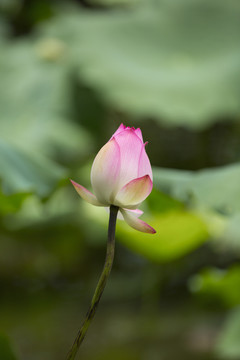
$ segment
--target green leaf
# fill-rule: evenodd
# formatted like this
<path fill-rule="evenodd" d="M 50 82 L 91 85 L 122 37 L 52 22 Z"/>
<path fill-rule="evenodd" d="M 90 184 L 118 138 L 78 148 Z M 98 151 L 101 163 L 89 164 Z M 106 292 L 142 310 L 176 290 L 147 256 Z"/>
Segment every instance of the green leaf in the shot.
<path fill-rule="evenodd" d="M 64 176 L 66 176 L 65 170 L 60 166 L 39 154 L 29 154 L 0 139 L 0 151 L 1 155 L 0 160 L 0 176 L 2 180 L 2 190 L 5 195 L 8 195 L 16 193 L 28 193 L 35 192 L 41 196 L 47 196 L 51 192 L 58 181 Z"/>
<path fill-rule="evenodd" d="M 119 221 L 117 233 L 118 237 L 121 242 L 132 250 L 144 256 L 153 261 L 160 262 L 164 262 L 171 261 L 188 253 L 195 249 L 208 239 L 208 232 L 206 226 L 202 220 L 193 214 L 182 210 L 183 211 L 174 211 L 156 215 L 145 220 L 144 216 L 141 218 L 157 230 L 157 234 L 151 235 L 139 232 L 131 228 L 126 224 Z"/>
<path fill-rule="evenodd" d="M 172 196 L 173 198 L 183 202 L 197 211 L 208 227 L 211 236 L 218 239 L 218 243 L 223 252 L 227 249 L 237 254 L 240 250 L 240 189 L 239 185 L 240 181 L 240 163 L 230 165 L 216 168 L 194 171 L 189 171 L 158 168 L 154 168 L 154 184 L 156 188 Z"/>
<path fill-rule="evenodd" d="M 9 195 L 7 196 L 1 192 L 0 193 L 0 214 L 3 215 L 17 212 L 20 208 L 22 203 L 27 196 L 29 194 L 23 193 L 21 193 Z"/>
<path fill-rule="evenodd" d="M 221 359 L 238 360 L 240 357 L 240 344 L 239 340 L 240 328 L 240 308 L 238 307 L 230 313 L 230 315 L 218 339 L 216 347 L 216 352 L 217 356 Z"/>
<path fill-rule="evenodd" d="M 175 210 L 182 210 L 184 206 L 181 202 L 159 191 L 155 188 L 153 188 L 151 193 L 149 197 L 146 200 L 150 209 L 151 209 L 151 212 L 158 214 L 163 212 L 167 212 Z"/>
<path fill-rule="evenodd" d="M 136 7 L 119 11 L 105 12 L 84 12 L 74 8 L 50 22 L 49 28 L 42 31 L 42 37 L 55 37 L 67 44 L 68 53 L 79 72 L 79 78 L 97 90 L 106 101 L 112 106 L 139 117 L 151 116 L 168 125 L 183 125 L 195 128 L 202 128 L 216 121 L 219 115 L 237 118 L 240 112 L 240 105 L 239 101 L 240 89 L 239 85 L 240 77 L 239 65 L 240 59 L 239 39 L 240 25 L 240 4 L 232 0 L 227 2 L 223 0 L 199 0 L 192 2 L 187 0 L 157 1 L 141 1 Z"/>
<path fill-rule="evenodd" d="M 125 223 L 124 221 L 118 220 L 116 232 L 116 236 L 119 241 L 134 252 L 142 255 L 152 261 L 161 263 L 171 261 L 181 257 L 191 252 L 209 239 L 208 229 L 202 219 L 193 213 L 187 211 L 178 205 L 174 207 L 157 212 L 155 207 L 148 209 L 142 209 L 146 210 L 140 218 L 158 231 L 152 235 L 143 233 L 135 230 Z M 105 228 L 108 221 L 108 213 L 99 207 L 95 207 L 83 201 L 81 204 L 82 211 L 80 212 L 86 216 L 89 222 L 97 222 Z"/>
<path fill-rule="evenodd" d="M 0 56 L 0 74 L 1 78 L 0 89 L 0 103 L 1 113 L 0 134 L 1 138 L 29 151 L 34 150 L 50 155 L 56 151 L 56 147 L 61 147 L 63 151 L 68 152 L 74 150 L 78 154 L 82 154 L 90 150 L 90 139 L 88 135 L 80 126 L 69 120 L 69 116 L 71 103 L 69 98 L 70 84 L 67 63 L 63 62 L 63 57 L 66 50 L 63 43 L 55 39 L 47 39 L 36 43 L 31 40 L 27 41 L 22 40 L 15 43 L 12 46 L 2 45 Z"/>
<path fill-rule="evenodd" d="M 240 211 L 240 163 L 211 169 L 206 169 L 198 171 L 188 171 L 168 169 L 158 168 L 154 168 L 154 183 L 156 188 L 164 192 L 166 192 L 175 198 L 191 205 L 205 209 L 210 209 L 229 216 Z"/>
<path fill-rule="evenodd" d="M 37 226 L 48 223 L 52 222 L 56 222 L 56 218 L 62 222 L 62 219 L 68 220 L 70 217 L 74 223 L 74 216 L 79 217 L 82 215 L 78 212 L 79 199 L 74 196 L 75 194 L 71 185 L 70 180 L 68 186 L 62 186 L 55 190 L 48 200 L 43 202 L 38 196 L 29 196 L 25 201 L 20 210 L 16 214 L 8 215 L 7 219 L 5 219 L 5 225 L 9 229 L 13 230 L 30 226 Z"/>
<path fill-rule="evenodd" d="M 198 295 L 207 300 L 209 300 L 213 303 L 222 304 L 228 307 L 233 307 L 240 304 L 240 266 L 235 265 L 225 270 L 214 268 L 205 269 L 191 279 L 190 284 L 190 289 Z"/>
<path fill-rule="evenodd" d="M 65 48 L 61 42 L 53 39 L 47 41 L 36 43 L 30 38 L 29 40 L 22 40 L 0 43 L 0 105 L 1 111 L 0 134 L 0 180 L 2 184 L 2 194 L 6 195 L 22 193 L 35 193 L 42 197 L 48 196 L 60 180 L 67 176 L 67 172 L 59 162 L 67 164 L 76 157 L 80 158 L 91 150 L 91 140 L 87 132 L 82 129 L 77 123 L 71 122 L 69 118 L 71 103 L 69 99 L 70 85 L 68 74 L 68 66 L 62 59 Z M 0 211 L 6 212 L 6 198 Z M 10 212 L 14 209 L 8 208 Z"/>

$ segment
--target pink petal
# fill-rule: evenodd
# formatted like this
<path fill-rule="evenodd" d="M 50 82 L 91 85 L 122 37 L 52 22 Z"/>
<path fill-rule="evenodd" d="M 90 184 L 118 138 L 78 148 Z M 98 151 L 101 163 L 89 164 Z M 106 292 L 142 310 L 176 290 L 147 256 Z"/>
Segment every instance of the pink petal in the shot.
<path fill-rule="evenodd" d="M 75 189 L 82 198 L 84 200 L 88 202 L 93 205 L 98 206 L 105 206 L 99 202 L 93 193 L 92 193 L 88 190 L 86 188 L 70 179 L 71 182 Z"/>
<path fill-rule="evenodd" d="M 136 128 L 138 129 L 135 129 L 135 133 L 139 138 L 143 143 L 143 140 L 142 133 L 140 128 Z"/>
<path fill-rule="evenodd" d="M 137 217 L 140 217 L 143 213 L 143 211 L 139 209 L 122 209 L 125 210 L 128 212 L 130 212 L 130 214 L 132 214 Z"/>
<path fill-rule="evenodd" d="M 125 130 L 116 135 L 115 139 L 119 146 L 120 150 L 121 162 L 120 160 L 121 167 L 119 175 L 119 189 L 125 185 L 130 181 L 138 177 L 138 169 L 140 156 L 142 149 L 142 142 L 139 138 L 135 133 L 134 129 L 125 129 Z"/>
<path fill-rule="evenodd" d="M 117 194 L 114 201 L 114 204 L 121 207 L 126 208 L 130 208 L 139 204 L 151 193 L 153 184 L 151 179 L 150 179 L 149 175 L 145 175 L 145 176 L 133 180 L 124 186 L 122 188 Z"/>
<path fill-rule="evenodd" d="M 152 171 L 151 165 L 148 157 L 145 150 L 145 145 L 147 144 L 143 144 L 142 147 L 139 159 L 138 170 L 138 176 L 136 177 L 141 177 L 147 174 L 150 176 L 151 180 L 153 180 Z"/>
<path fill-rule="evenodd" d="M 126 127 L 122 124 L 121 124 L 114 134 L 112 136 L 110 140 L 115 136 L 124 130 L 125 130 Z"/>
<path fill-rule="evenodd" d="M 91 181 L 94 192 L 98 200 L 103 204 L 108 205 L 112 203 L 114 197 L 118 190 L 119 186 L 120 158 L 120 150 L 118 144 L 114 138 L 106 143 L 100 150 L 94 160 L 91 171 Z"/>
<path fill-rule="evenodd" d="M 122 209 L 120 209 L 121 212 L 125 221 L 127 222 L 127 224 L 136 230 L 143 232 L 152 234 L 156 233 L 155 229 L 154 229 L 149 225 L 143 221 L 137 218 L 137 217 Z"/>
<path fill-rule="evenodd" d="M 141 216 L 143 213 L 144 212 L 138 209 L 121 209 L 123 210 L 128 214 L 137 218 Z M 120 214 L 119 219 L 124 220 L 123 216 L 119 210 L 118 214 Z"/>

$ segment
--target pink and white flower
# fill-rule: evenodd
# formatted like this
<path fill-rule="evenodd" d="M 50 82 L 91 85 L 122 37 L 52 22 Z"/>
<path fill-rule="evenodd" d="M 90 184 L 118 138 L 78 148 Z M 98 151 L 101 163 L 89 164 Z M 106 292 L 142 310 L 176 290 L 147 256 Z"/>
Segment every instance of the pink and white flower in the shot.
<path fill-rule="evenodd" d="M 140 128 L 136 128 L 125 127 L 122 123 L 111 138 L 100 150 L 94 160 L 91 171 L 91 181 L 94 194 L 79 184 L 71 180 L 72 183 L 79 195 L 86 201 L 96 206 L 108 207 L 112 205 L 118 206 L 124 220 L 133 228 L 140 231 L 152 234 L 156 232 L 151 226 L 138 218 L 143 212 L 137 208 L 147 197 L 151 193 L 153 184 L 152 181 L 152 171 L 150 162 L 145 150 L 146 143 L 143 143 L 142 134 Z"/>

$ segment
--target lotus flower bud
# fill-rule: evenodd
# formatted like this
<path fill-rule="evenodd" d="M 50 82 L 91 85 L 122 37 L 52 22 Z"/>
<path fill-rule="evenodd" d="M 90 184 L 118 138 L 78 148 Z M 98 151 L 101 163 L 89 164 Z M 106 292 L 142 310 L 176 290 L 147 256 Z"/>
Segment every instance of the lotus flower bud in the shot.
<path fill-rule="evenodd" d="M 111 138 L 100 150 L 94 160 L 91 171 L 91 181 L 94 194 L 79 184 L 72 181 L 72 183 L 79 195 L 85 200 L 93 205 L 106 207 L 113 205 L 119 207 L 121 214 L 126 222 L 135 229 L 141 231 L 149 233 L 156 233 L 153 228 L 138 218 L 142 213 L 138 207 L 152 191 L 152 172 L 151 165 L 145 150 L 146 143 L 143 142 L 142 134 L 140 129 L 125 127 L 122 123 Z"/>

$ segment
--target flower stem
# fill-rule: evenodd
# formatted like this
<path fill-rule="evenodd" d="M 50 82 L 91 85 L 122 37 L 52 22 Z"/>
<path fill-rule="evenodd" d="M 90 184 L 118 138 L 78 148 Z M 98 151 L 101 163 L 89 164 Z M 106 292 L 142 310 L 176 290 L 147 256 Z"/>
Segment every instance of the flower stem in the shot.
<path fill-rule="evenodd" d="M 111 205 L 110 208 L 110 212 L 108 232 L 108 238 L 106 255 L 104 267 L 99 280 L 93 297 L 91 303 L 90 307 L 87 313 L 84 321 L 69 352 L 67 356 L 67 360 L 74 360 L 80 346 L 83 341 L 89 326 L 94 316 L 99 302 L 105 287 L 108 278 L 110 274 L 113 262 L 114 257 L 115 243 L 115 232 L 117 216 L 118 211 L 118 207 Z"/>

